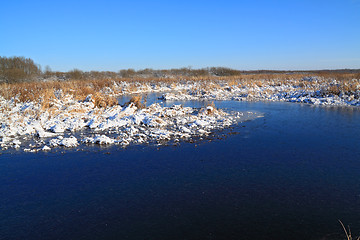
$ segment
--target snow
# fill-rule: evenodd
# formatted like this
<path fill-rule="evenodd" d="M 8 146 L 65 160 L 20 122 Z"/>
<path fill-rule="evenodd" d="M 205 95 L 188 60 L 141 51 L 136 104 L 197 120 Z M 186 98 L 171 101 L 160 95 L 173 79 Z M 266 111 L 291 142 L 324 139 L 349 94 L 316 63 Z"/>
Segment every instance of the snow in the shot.
<path fill-rule="evenodd" d="M 206 100 L 225 100 L 248 101 L 256 101 L 260 100 L 264 101 L 282 101 L 320 105 L 353 106 L 360 106 L 360 84 L 355 92 L 342 92 L 339 96 L 328 93 L 325 89 L 330 86 L 337 86 L 338 82 L 335 80 L 320 81 L 318 78 L 310 77 L 297 81 L 290 81 L 285 84 L 279 84 L 275 82 L 263 82 L 263 86 L 257 86 L 251 85 L 245 86 L 235 85 L 229 87 L 227 81 L 217 83 L 221 86 L 214 89 L 210 88 L 214 82 L 205 83 L 202 88 L 195 83 L 187 83 L 187 86 L 178 86 L 178 89 L 182 89 L 178 93 L 172 92 L 165 92 L 159 99 L 166 101 Z M 304 82 L 312 82 L 313 87 L 299 87 L 299 84 Z M 209 88 L 205 89 L 207 85 Z"/>
<path fill-rule="evenodd" d="M 1 149 L 14 148 L 19 148 L 29 152 L 48 151 L 57 147 L 77 147 L 82 144 L 118 144 L 124 146 L 132 143 L 137 144 L 167 141 L 206 136 L 216 129 L 222 129 L 230 126 L 250 114 L 241 112 L 229 113 L 210 105 L 200 109 L 175 105 L 168 107 L 164 107 L 157 103 L 141 109 L 137 108 L 134 103 L 130 103 L 126 106 L 117 105 L 110 107 L 95 108 L 93 96 L 89 94 L 83 101 L 79 101 L 70 95 L 64 95 L 61 91 L 57 91 L 51 107 L 43 110 L 39 102 L 30 102 L 22 103 L 13 99 L 7 100 L 0 96 L 0 145 Z M 218 82 L 218 88 L 211 82 L 205 85 L 209 87 L 202 89 L 200 83 L 193 82 L 179 83 L 172 86 L 164 84 L 138 84 L 136 92 L 157 91 L 165 92 L 160 99 L 165 101 L 184 100 L 219 100 L 252 101 L 264 100 L 269 101 L 284 101 L 317 105 L 360 106 L 360 94 L 359 89 L 355 92 L 337 95 L 328 94 L 322 89 L 327 87 L 316 78 L 308 78 L 301 81 L 305 82 L 318 83 L 316 88 L 299 87 L 295 84 L 264 84 L 260 86 L 250 85 L 246 86 L 234 85 L 229 86 L 226 82 Z M 117 83 L 116 88 L 123 88 L 122 93 L 127 95 L 129 83 Z M 27 139 L 35 139 L 36 144 L 29 145 Z M 102 91 L 111 94 L 112 89 L 106 89 Z M 327 84 L 338 84 L 335 80 Z"/>
<path fill-rule="evenodd" d="M 42 151 L 50 151 L 51 149 L 51 148 L 45 145 L 42 149 Z"/>
<path fill-rule="evenodd" d="M 238 116 L 230 114 L 210 106 L 200 109 L 175 105 L 168 107 L 163 107 L 156 103 L 139 110 L 132 102 L 124 107 L 117 105 L 105 108 L 95 108 L 93 104 L 87 104 L 92 101 L 90 95 L 83 101 L 75 101 L 72 97 L 67 97 L 56 103 L 52 109 L 41 110 L 39 103 L 15 103 L 1 98 L 0 107 L 6 106 L 9 110 L 0 112 L 1 125 L 0 130 L 0 145 L 2 149 L 13 148 L 21 148 L 29 152 L 48 151 L 53 148 L 60 147 L 72 148 L 84 144 L 118 144 L 124 146 L 132 143 L 137 144 L 167 141 L 174 139 L 185 139 L 195 136 L 207 135 L 211 130 L 224 128 L 236 123 Z M 35 144 L 26 143 L 26 139 L 35 139 Z M 23 143 L 18 139 L 25 139 Z"/>
<path fill-rule="evenodd" d="M 65 147 L 75 147 L 79 145 L 79 144 L 76 137 L 72 136 L 68 137 L 70 138 L 65 138 L 61 136 L 58 136 L 58 137 L 49 141 L 49 145 L 52 147 L 62 146 Z"/>
<path fill-rule="evenodd" d="M 110 138 L 105 135 L 98 135 L 94 137 L 88 137 L 84 138 L 81 142 L 85 143 L 100 144 L 100 145 L 105 144 L 112 144 L 116 141 L 115 140 Z"/>

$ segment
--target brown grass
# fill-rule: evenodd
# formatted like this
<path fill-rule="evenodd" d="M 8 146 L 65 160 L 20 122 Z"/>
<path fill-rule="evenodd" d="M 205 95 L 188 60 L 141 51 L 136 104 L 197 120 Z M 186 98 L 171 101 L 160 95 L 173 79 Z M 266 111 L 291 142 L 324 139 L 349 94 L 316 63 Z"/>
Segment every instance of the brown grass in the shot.
<path fill-rule="evenodd" d="M 116 98 L 112 96 L 102 94 L 98 92 L 96 92 L 93 96 L 95 106 L 100 107 L 98 108 L 103 108 L 113 106 L 118 104 L 118 102 Z"/>
<path fill-rule="evenodd" d="M 325 92 L 328 94 L 333 95 L 339 95 L 341 91 L 339 87 L 340 86 L 334 85 L 332 85 L 328 87 Z"/>
<path fill-rule="evenodd" d="M 128 86 L 125 88 L 130 92 L 134 92 L 138 90 L 140 85 L 145 83 L 159 85 L 160 83 L 165 84 L 174 88 L 177 83 L 195 82 L 199 83 L 193 91 L 208 91 L 229 86 L 250 87 L 259 86 L 279 86 L 285 84 L 297 86 L 306 89 L 310 89 L 315 88 L 316 84 L 324 84 L 324 86 L 334 79 L 338 82 L 336 85 L 330 85 L 324 88 L 327 93 L 338 95 L 342 92 L 354 92 L 360 89 L 360 74 L 344 73 L 321 72 L 317 73 L 298 73 L 250 74 L 243 74 L 236 76 L 218 77 L 214 76 L 182 77 L 156 78 L 152 77 L 148 78 L 132 78 L 110 79 L 88 80 L 51 81 L 43 82 L 28 82 L 8 84 L 4 83 L 0 85 L 0 95 L 6 99 L 10 99 L 17 96 L 16 100 L 22 102 L 33 101 L 40 102 L 43 109 L 51 108 L 52 102 L 56 97 L 55 92 L 61 90 L 61 96 L 69 95 L 80 101 L 84 100 L 88 95 L 92 94 L 95 105 L 99 107 L 113 106 L 117 104 L 115 96 L 120 93 L 123 89 L 114 87 L 114 83 L 127 82 Z M 313 76 L 317 78 L 317 82 L 303 80 L 304 77 Z M 142 107 L 140 97 L 134 97 L 133 102 Z M 101 92 L 106 88 L 110 90 L 111 94 Z"/>
<path fill-rule="evenodd" d="M 215 104 L 213 100 L 212 102 L 207 104 L 206 108 L 206 114 L 208 115 L 212 114 L 217 110 Z M 211 109 L 207 108 L 208 106 L 209 108 L 209 106 L 213 108 Z"/>
<path fill-rule="evenodd" d="M 130 103 L 132 103 L 139 109 L 146 107 L 145 104 L 142 103 L 142 96 L 140 95 L 134 95 L 136 96 L 132 96 L 130 100 L 126 103 L 123 105 L 126 106 L 130 105 Z"/>

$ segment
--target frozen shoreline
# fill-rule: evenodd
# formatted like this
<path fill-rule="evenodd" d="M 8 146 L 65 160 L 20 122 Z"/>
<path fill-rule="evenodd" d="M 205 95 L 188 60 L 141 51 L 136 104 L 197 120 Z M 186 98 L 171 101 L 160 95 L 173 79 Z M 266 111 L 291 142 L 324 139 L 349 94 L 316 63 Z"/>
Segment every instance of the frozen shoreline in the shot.
<path fill-rule="evenodd" d="M 4 110 L 6 105 L 8 110 L 0 114 L 1 123 L 0 134 L 0 145 L 3 150 L 10 148 L 20 149 L 29 152 L 48 151 L 56 147 L 76 147 L 82 144 L 115 144 L 126 146 L 132 143 L 139 144 L 153 142 L 163 143 L 171 140 L 175 142 L 196 137 L 207 136 L 214 130 L 222 129 L 230 126 L 241 120 L 243 114 L 240 112 L 228 113 L 209 105 L 200 109 L 175 105 L 171 107 L 162 107 L 157 102 L 145 108 L 137 108 L 133 102 L 126 106 L 117 105 L 105 108 L 96 108 L 90 96 L 84 101 L 76 101 L 70 97 L 58 104 L 56 109 L 41 111 L 39 103 L 16 103 L 2 99 L 0 103 Z M 34 140 L 29 145 L 29 139 Z M 82 130 L 88 130 L 85 134 Z"/>
<path fill-rule="evenodd" d="M 171 107 L 163 107 L 156 103 L 144 108 L 139 108 L 133 102 L 123 107 L 117 104 L 111 106 L 98 104 L 96 97 L 90 94 L 84 99 L 80 100 L 73 95 L 63 93 L 61 89 L 54 90 L 54 98 L 50 99 L 45 108 L 42 101 L 35 101 L 21 102 L 17 100 L 18 95 L 8 100 L 0 96 L 0 145 L 2 149 L 14 148 L 32 152 L 41 150 L 48 151 L 55 147 L 76 147 L 82 144 L 116 144 L 124 146 L 134 143 L 138 144 L 151 142 L 174 141 L 207 135 L 214 130 L 226 128 L 242 120 L 242 112 L 228 113 L 209 105 L 200 109 L 175 105 Z M 125 82 L 118 83 L 114 82 L 113 86 L 104 88 L 98 93 L 102 96 L 110 96 L 114 98 L 121 96 L 133 94 L 145 94 L 151 92 L 164 92 L 161 99 L 165 101 L 180 100 L 204 100 L 211 101 L 215 100 L 256 101 L 260 100 L 273 101 L 282 101 L 335 106 L 360 106 L 360 86 L 356 86 L 356 91 L 342 92 L 337 95 L 325 90 L 338 84 L 336 80 L 324 82 L 317 79 L 310 78 L 299 81 L 291 81 L 286 84 L 276 84 L 276 82 L 264 81 L 245 85 L 231 84 L 227 81 L 181 82 L 168 84 L 164 83 L 153 84 L 136 82 L 132 84 Z M 83 135 L 78 133 L 85 129 L 91 130 Z M 27 145 L 28 139 L 34 139 L 33 143 Z"/>

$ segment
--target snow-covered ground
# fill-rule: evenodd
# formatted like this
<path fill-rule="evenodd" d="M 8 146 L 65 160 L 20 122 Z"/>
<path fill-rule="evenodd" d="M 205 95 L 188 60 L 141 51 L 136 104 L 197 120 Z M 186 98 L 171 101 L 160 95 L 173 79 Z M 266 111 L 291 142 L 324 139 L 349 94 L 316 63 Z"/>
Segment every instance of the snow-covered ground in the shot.
<path fill-rule="evenodd" d="M 353 106 L 360 106 L 360 84 L 358 84 L 356 91 L 340 92 L 338 95 L 330 92 L 327 90 L 329 86 L 337 86 L 339 83 L 335 80 L 331 81 L 316 83 L 312 82 L 310 87 L 300 86 L 298 81 L 291 83 L 278 85 L 274 83 L 270 84 L 266 81 L 258 85 L 254 84 L 250 85 L 229 85 L 225 83 L 220 87 L 212 86 L 211 82 L 208 84 L 206 89 L 196 85 L 183 91 L 179 94 L 173 92 L 164 94 L 162 97 L 163 100 L 225 100 L 248 101 L 280 101 L 304 103 L 319 105 Z M 310 78 L 310 80 L 304 79 L 302 82 L 317 81 Z"/>
<path fill-rule="evenodd" d="M 219 80 L 213 81 L 190 81 L 167 84 L 138 84 L 136 90 L 130 90 L 129 83 L 123 83 L 122 88 L 122 93 L 145 92 L 155 92 L 153 91 L 168 92 L 162 96 L 162 100 L 225 100 L 248 101 L 280 101 L 304 103 L 319 105 L 354 106 L 360 106 L 360 81 L 356 79 L 346 82 L 342 82 L 335 79 L 328 79 L 313 77 L 307 77 L 299 80 L 276 80 L 236 81 L 232 82 Z M 331 89 L 339 90 L 339 93 L 332 92 Z M 350 89 L 345 91 L 346 88 Z"/>
<path fill-rule="evenodd" d="M 200 109 L 175 105 L 171 107 L 163 107 L 156 103 L 144 108 L 138 108 L 134 103 L 130 103 L 126 106 L 115 105 L 111 106 L 97 104 L 94 96 L 90 95 L 80 100 L 77 96 L 65 93 L 58 89 L 54 93 L 54 98 L 44 107 L 41 100 L 37 101 L 20 102 L 17 95 L 6 99 L 0 96 L 0 145 L 2 149 L 15 148 L 33 152 L 41 150 L 48 151 L 56 147 L 76 147 L 82 144 L 118 144 L 124 146 L 133 143 L 165 142 L 170 140 L 175 141 L 208 135 L 216 129 L 222 129 L 242 120 L 242 112 L 229 113 L 211 106 L 204 107 Z M 360 106 L 360 86 L 357 81 L 351 83 L 351 91 L 341 91 L 336 94 L 328 90 L 341 84 L 335 80 L 320 80 L 316 78 L 309 78 L 298 80 L 281 82 L 268 80 L 247 83 L 223 81 L 191 81 L 172 83 L 144 83 L 114 82 L 113 86 L 102 89 L 100 95 L 117 97 L 134 93 L 143 94 L 151 92 L 164 92 L 161 99 L 165 101 L 172 100 L 224 100 L 247 101 L 259 100 L 296 102 L 320 105 Z"/>
<path fill-rule="evenodd" d="M 209 135 L 213 130 L 226 128 L 240 120 L 243 114 L 239 112 L 228 113 L 209 105 L 200 109 L 175 105 L 171 107 L 163 107 L 156 103 L 141 109 L 137 108 L 133 102 L 123 107 L 119 105 L 105 108 L 96 108 L 90 95 L 83 101 L 78 101 L 69 96 L 59 100 L 54 100 L 52 108 L 41 110 L 41 105 L 33 102 L 23 103 L 17 103 L 12 100 L 6 100 L 0 97 L 0 106 L 2 110 L 0 114 L 1 125 L 0 130 L 0 145 L 2 149 L 17 148 L 27 151 L 34 152 L 41 150 L 48 151 L 56 147 L 76 147 L 82 144 L 117 144 L 125 146 L 131 143 L 144 143 L 155 142 L 160 144 L 170 140 L 176 142 L 182 139 L 189 139 Z M 255 112 L 253 117 L 257 117 Z"/>

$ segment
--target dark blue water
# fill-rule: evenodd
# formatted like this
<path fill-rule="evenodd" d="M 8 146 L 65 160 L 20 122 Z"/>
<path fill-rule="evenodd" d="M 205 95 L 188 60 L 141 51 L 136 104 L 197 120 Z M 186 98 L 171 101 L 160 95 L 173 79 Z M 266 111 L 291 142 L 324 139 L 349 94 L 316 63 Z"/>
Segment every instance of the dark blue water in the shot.
<path fill-rule="evenodd" d="M 123 150 L 116 146 L 104 149 L 94 147 L 87 151 L 70 151 L 32 154 L 28 153 L 0 154 L 0 239 L 196 239 L 345 239 L 338 219 L 350 225 L 354 235 L 360 233 L 360 111 L 355 108 L 325 108 L 299 104 L 275 103 L 215 102 L 217 106 L 231 109 L 260 111 L 265 117 L 239 124 L 233 131 L 238 134 L 230 134 L 221 139 L 206 140 L 196 143 L 182 143 L 176 147 L 132 146 Z"/>

